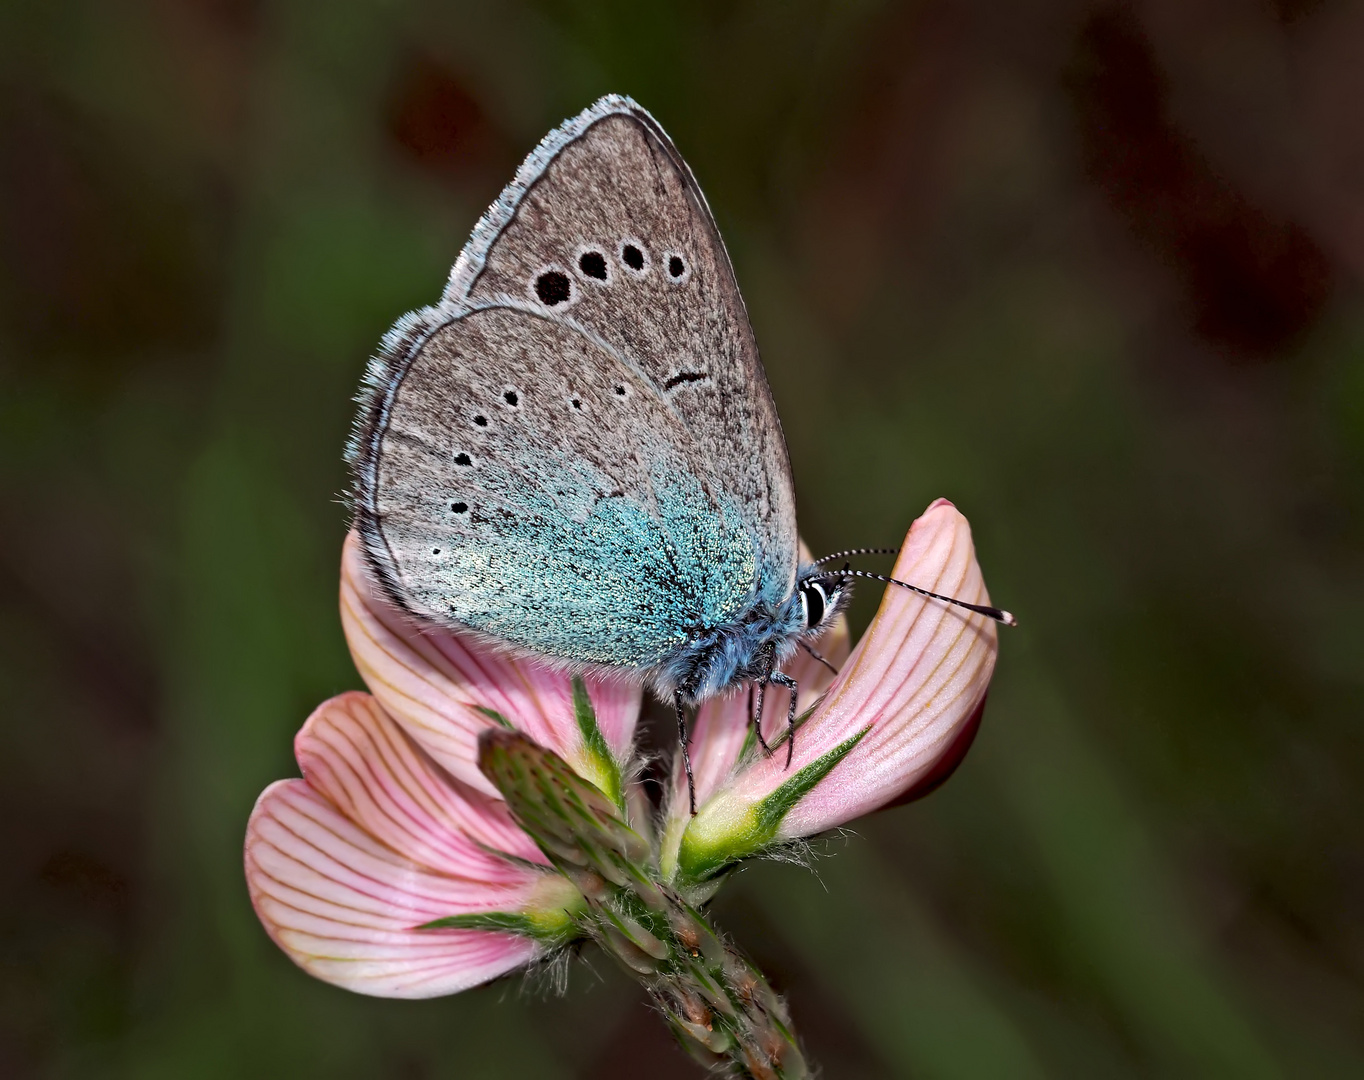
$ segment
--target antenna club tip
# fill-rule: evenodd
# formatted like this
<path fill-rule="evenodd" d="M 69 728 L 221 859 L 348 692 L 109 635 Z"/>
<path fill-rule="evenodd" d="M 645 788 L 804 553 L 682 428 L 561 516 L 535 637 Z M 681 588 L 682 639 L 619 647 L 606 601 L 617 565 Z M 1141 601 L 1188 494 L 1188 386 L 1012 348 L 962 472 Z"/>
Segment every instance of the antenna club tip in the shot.
<path fill-rule="evenodd" d="M 1009 627 L 1016 627 L 1018 624 L 1016 617 L 1011 613 L 1007 611 L 1001 610 L 1000 615 L 1000 622 Z"/>

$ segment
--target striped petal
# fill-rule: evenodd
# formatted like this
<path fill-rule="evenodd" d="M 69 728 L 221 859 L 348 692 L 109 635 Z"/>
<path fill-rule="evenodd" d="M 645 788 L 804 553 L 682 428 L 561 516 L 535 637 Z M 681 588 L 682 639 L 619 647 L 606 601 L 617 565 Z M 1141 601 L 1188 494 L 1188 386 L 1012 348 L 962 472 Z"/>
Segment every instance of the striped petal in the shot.
<path fill-rule="evenodd" d="M 361 993 L 397 997 L 426 997 L 452 993 L 502 975 L 533 960 L 545 948 L 540 942 L 568 930 L 577 894 L 565 879 L 552 872 L 514 863 L 479 846 L 491 842 L 525 852 L 529 841 L 510 826 L 502 806 L 453 786 L 442 792 L 440 774 L 366 695 L 348 694 L 324 704 L 307 722 L 296 743 L 306 779 L 278 781 L 262 794 L 250 818 L 245 847 L 245 870 L 253 905 L 271 937 L 296 963 L 318 978 Z M 421 929 L 436 920 L 465 920 L 465 928 Z M 492 929 L 466 928 L 469 920 Z"/>
<path fill-rule="evenodd" d="M 527 835 L 514 823 L 504 803 L 472 790 L 439 767 L 380 707 L 371 695 L 352 691 L 327 701 L 313 713 L 295 739 L 295 754 L 308 784 L 363 830 L 405 858 L 441 873 L 493 883 L 523 880 L 525 874 L 491 852 L 501 851 L 525 860 L 544 862 L 544 857 Z"/>
<path fill-rule="evenodd" d="M 679 858 L 685 874 L 704 875 L 733 859 L 728 853 L 750 854 L 771 841 L 813 835 L 899 800 L 942 778 L 944 766 L 960 757 L 979 717 L 997 654 L 996 628 L 989 619 L 894 586 L 888 586 L 876 617 L 796 739 L 793 764 L 787 770 L 784 754 L 753 758 L 708 800 L 685 830 Z M 981 604 L 989 602 L 966 518 L 947 500 L 937 500 L 912 526 L 892 576 L 938 593 Z"/>
<path fill-rule="evenodd" d="M 466 784 L 492 796 L 497 793 L 476 767 L 478 733 L 499 722 L 509 723 L 569 762 L 580 774 L 606 788 L 618 780 L 628 761 L 642 697 L 641 687 L 613 677 L 584 676 L 582 683 L 591 707 L 589 724 L 575 701 L 573 678 L 532 659 L 511 659 L 475 641 L 473 636 L 420 627 L 388 602 L 366 568 L 357 536 L 353 532 L 346 540 L 342 557 L 341 606 L 343 628 L 358 670 L 376 699 L 442 766 Z"/>

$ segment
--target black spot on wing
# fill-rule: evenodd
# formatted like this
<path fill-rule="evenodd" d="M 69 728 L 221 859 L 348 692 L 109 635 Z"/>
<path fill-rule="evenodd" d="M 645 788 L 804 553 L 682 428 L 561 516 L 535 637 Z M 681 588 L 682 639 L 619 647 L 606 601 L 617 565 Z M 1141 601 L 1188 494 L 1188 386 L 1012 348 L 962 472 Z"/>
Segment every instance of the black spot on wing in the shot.
<path fill-rule="evenodd" d="M 535 284 L 535 292 L 540 301 L 548 307 L 553 307 L 568 302 L 572 296 L 572 285 L 566 274 L 557 270 L 551 270 L 541 273 L 537 278 Z"/>
<path fill-rule="evenodd" d="M 606 281 L 608 277 L 608 271 L 604 255 L 600 251 L 591 250 L 583 253 L 579 259 L 579 267 L 584 275 L 599 281 Z"/>
<path fill-rule="evenodd" d="M 691 372 L 683 371 L 669 378 L 664 385 L 664 390 L 670 390 L 679 385 L 697 382 L 704 380 L 708 378 L 708 374 L 704 372 Z"/>

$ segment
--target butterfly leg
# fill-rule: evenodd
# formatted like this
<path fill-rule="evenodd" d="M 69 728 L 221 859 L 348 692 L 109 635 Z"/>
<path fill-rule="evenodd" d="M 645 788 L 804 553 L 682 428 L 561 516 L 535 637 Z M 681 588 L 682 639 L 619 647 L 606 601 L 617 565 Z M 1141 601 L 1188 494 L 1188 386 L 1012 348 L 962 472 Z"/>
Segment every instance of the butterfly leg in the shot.
<path fill-rule="evenodd" d="M 836 676 L 839 674 L 838 669 L 831 664 L 824 656 L 802 639 L 797 644 L 818 662 L 823 665 Z"/>
<path fill-rule="evenodd" d="M 770 677 L 772 682 L 785 687 L 789 690 L 790 698 L 788 707 L 787 728 L 787 742 L 788 748 L 786 768 L 790 767 L 792 761 L 795 733 L 795 724 L 798 684 L 792 677 L 780 672 L 773 672 Z"/>
<path fill-rule="evenodd" d="M 751 708 L 751 717 L 758 742 L 767 756 L 771 755 L 772 751 L 765 739 L 762 729 L 762 722 L 767 679 L 760 679 L 755 681 L 757 689 L 756 698 L 756 709 Z M 753 684 L 750 684 L 750 705 L 753 701 Z"/>
<path fill-rule="evenodd" d="M 688 733 L 682 693 L 678 690 L 674 695 L 674 700 L 680 749 L 687 778 L 690 813 L 695 817 L 696 811 L 694 777 L 688 749 Z"/>

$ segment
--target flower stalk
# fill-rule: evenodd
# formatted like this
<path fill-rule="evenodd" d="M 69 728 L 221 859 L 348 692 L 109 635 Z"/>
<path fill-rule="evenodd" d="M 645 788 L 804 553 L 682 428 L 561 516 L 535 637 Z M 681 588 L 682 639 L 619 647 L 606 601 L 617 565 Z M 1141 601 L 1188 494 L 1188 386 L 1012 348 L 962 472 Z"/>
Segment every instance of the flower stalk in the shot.
<path fill-rule="evenodd" d="M 515 731 L 490 728 L 479 737 L 479 768 L 507 802 L 511 814 L 554 866 L 578 888 L 586 902 L 578 921 L 581 932 L 597 941 L 604 951 L 642 984 L 690 1056 L 709 1067 L 728 1067 L 732 1075 L 760 1080 L 796 1080 L 810 1075 L 784 1003 L 758 970 L 711 928 L 705 916 L 660 878 L 657 851 L 620 816 L 618 806 L 601 790 L 572 770 L 562 758 Z"/>

